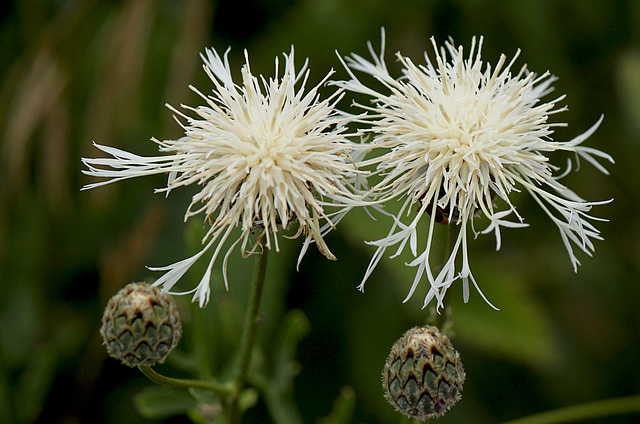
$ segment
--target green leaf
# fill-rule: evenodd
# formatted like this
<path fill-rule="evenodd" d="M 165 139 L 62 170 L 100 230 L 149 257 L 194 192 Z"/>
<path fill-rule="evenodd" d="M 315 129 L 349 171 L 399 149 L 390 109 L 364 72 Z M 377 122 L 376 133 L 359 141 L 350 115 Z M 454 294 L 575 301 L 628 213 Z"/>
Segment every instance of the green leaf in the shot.
<path fill-rule="evenodd" d="M 447 292 L 444 303 L 452 307 L 452 318 L 454 325 L 454 330 L 461 340 L 489 353 L 503 356 L 519 362 L 542 368 L 559 360 L 559 348 L 541 302 L 536 299 L 523 276 L 508 266 L 502 266 L 499 256 L 502 252 L 495 252 L 496 257 L 484 255 L 471 255 L 471 264 L 474 276 L 484 294 L 492 304 L 501 309 L 497 312 L 483 300 L 470 282 L 470 299 L 468 303 L 463 302 L 461 281 L 456 281 Z M 404 265 L 413 258 L 407 250 L 399 257 L 390 259 L 389 255 L 396 252 L 394 248 L 387 250 L 367 285 L 379 284 L 379 278 L 387 273 L 391 274 L 390 282 L 398 296 L 398 302 L 402 301 L 415 275 L 415 268 Z M 404 307 L 414 320 L 426 314 L 421 308 L 428 284 L 424 276 L 421 285 Z M 373 237 L 380 237 L 380 224 L 360 216 L 361 219 L 351 219 L 347 228 L 354 237 L 363 236 L 370 226 L 379 232 Z M 440 251 L 440 243 L 446 238 L 446 226 L 437 226 L 435 235 L 434 256 Z"/>
<path fill-rule="evenodd" d="M 511 273 L 504 267 L 499 267 L 500 272 L 496 272 L 492 264 L 485 264 L 474 267 L 475 279 L 484 283 L 480 286 L 488 299 L 501 310 L 496 311 L 484 302 L 472 287 L 469 303 L 463 304 L 460 286 L 448 292 L 445 304 L 452 305 L 452 319 L 454 323 L 454 330 L 459 339 L 491 354 L 501 355 L 516 361 L 543 369 L 547 368 L 550 364 L 557 364 L 560 359 L 558 341 L 554 338 L 548 315 L 540 303 L 533 295 L 522 277 L 515 273 Z"/>
<path fill-rule="evenodd" d="M 274 422 L 278 424 L 302 424 L 302 419 L 296 405 L 293 393 L 293 380 L 299 372 L 299 366 L 295 359 L 297 348 L 302 338 L 308 334 L 310 327 L 309 322 L 305 314 L 299 310 L 292 310 L 285 316 L 275 341 L 273 351 L 275 355 L 271 377 L 267 380 L 258 376 L 255 381 L 256 385 L 262 390 L 266 404 Z"/>
<path fill-rule="evenodd" d="M 300 310 L 292 310 L 285 316 L 280 333 L 277 338 L 276 360 L 274 366 L 273 380 L 282 390 L 293 385 L 293 378 L 298 372 L 295 359 L 297 348 L 300 342 L 310 331 L 310 324 L 305 314 Z"/>
<path fill-rule="evenodd" d="M 342 388 L 339 395 L 336 399 L 329 415 L 326 417 L 319 420 L 318 424 L 347 424 L 352 422 L 356 401 L 356 394 L 352 387 L 347 386 Z"/>
<path fill-rule="evenodd" d="M 48 344 L 29 354 L 25 371 L 19 377 L 16 395 L 16 410 L 18 421 L 24 423 L 33 422 L 39 415 L 54 378 L 58 357 L 55 348 L 52 344 Z"/>
<path fill-rule="evenodd" d="M 187 390 L 169 387 L 153 386 L 143 390 L 134 397 L 134 403 L 139 413 L 144 417 L 150 419 L 161 419 L 173 416 L 185 414 L 192 409 L 197 408 L 198 402 Z"/>
<path fill-rule="evenodd" d="M 260 396 L 258 391 L 252 388 L 246 388 L 240 392 L 238 404 L 241 411 L 245 411 L 255 406 L 258 401 Z"/>

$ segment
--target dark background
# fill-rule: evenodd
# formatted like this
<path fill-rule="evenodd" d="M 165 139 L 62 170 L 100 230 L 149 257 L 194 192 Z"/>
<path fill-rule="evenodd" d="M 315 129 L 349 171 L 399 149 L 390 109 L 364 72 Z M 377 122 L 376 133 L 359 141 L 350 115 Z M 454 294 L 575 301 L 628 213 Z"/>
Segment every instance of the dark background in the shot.
<path fill-rule="evenodd" d="M 459 282 L 446 295 L 453 311 L 454 341 L 469 374 L 460 403 L 440 421 L 444 423 L 485 423 L 498 422 L 568 405 L 640 393 L 640 286 L 639 201 L 640 125 L 640 2 L 632 0 L 456 1 L 381 0 L 127 1 L 67 1 L 25 0 L 3 5 L 0 37 L 0 422 L 79 423 L 159 423 L 136 413 L 132 396 L 153 383 L 107 357 L 98 335 L 102 310 L 109 297 L 128 282 L 156 278 L 144 265 L 164 265 L 185 258 L 190 250 L 182 218 L 192 191 L 173 191 L 168 199 L 152 191 L 166 183 L 163 176 L 128 181 L 83 193 L 79 188 L 90 180 L 81 173 L 80 157 L 97 157 L 92 141 L 149 156 L 157 152 L 149 138 L 179 138 L 181 130 L 163 104 L 200 104 L 189 83 L 206 93 L 213 87 L 202 71 L 199 53 L 212 46 L 222 53 L 228 46 L 237 77 L 247 48 L 254 74 L 273 75 L 273 59 L 295 45 L 298 66 L 309 56 L 312 83 L 334 68 L 336 78 L 348 78 L 334 52 L 366 54 L 367 40 L 379 47 L 381 25 L 386 28 L 388 65 L 397 73 L 392 54 L 399 50 L 420 64 L 433 35 L 440 44 L 449 37 L 468 48 L 472 35 L 484 35 L 483 59 L 494 64 L 502 52 L 510 58 L 521 47 L 517 68 L 526 62 L 537 74 L 549 70 L 560 78 L 551 97 L 566 93 L 569 110 L 551 118 L 570 125 L 556 130 L 556 140 L 568 140 L 587 130 L 604 113 L 604 123 L 585 145 L 606 151 L 617 160 L 605 177 L 587 163 L 562 181 L 588 200 L 616 199 L 592 211 L 610 222 L 596 223 L 605 240 L 597 242 L 594 258 L 578 253 L 582 266 L 574 273 L 557 230 L 529 196 L 514 194 L 514 201 L 530 227 L 503 233 L 503 248 L 497 253 L 491 235 L 471 241 L 471 266 L 484 293 L 502 310 L 494 312 L 473 290 L 469 304 L 463 304 Z M 283 241 L 282 251 L 271 256 L 260 345 L 268 355 L 270 338 L 287 310 L 300 308 L 311 325 L 296 354 L 302 370 L 295 382 L 295 396 L 305 423 L 326 415 L 343 386 L 352 386 L 357 397 L 354 422 L 383 423 L 401 421 L 382 397 L 380 371 L 391 345 L 407 328 L 423 323 L 429 311 L 421 309 L 424 290 L 403 304 L 413 273 L 400 260 L 383 259 L 362 293 L 356 290 L 374 248 L 361 242 L 383 235 L 388 221 L 373 222 L 355 212 L 327 240 L 339 260 L 331 263 L 311 247 L 298 272 L 294 268 L 301 240 Z M 233 351 L 221 342 L 240 325 L 252 260 L 235 255 L 230 266 L 231 291 L 225 293 L 218 275 L 213 281 L 214 294 L 205 314 L 217 315 L 207 333 L 223 359 Z M 261 402 L 246 415 L 246 422 L 265 422 L 265 409 Z M 609 417 L 589 423 L 637 423 L 638 415 Z M 185 297 L 181 305 L 187 325 L 196 314 Z M 167 374 L 180 375 L 171 361 L 163 369 Z M 168 423 L 188 422 L 184 416 L 164 419 Z M 554 164 L 563 165 L 567 157 L 553 156 Z M 189 352 L 189 333 L 180 349 Z M 202 226 L 199 217 L 189 224 Z"/>

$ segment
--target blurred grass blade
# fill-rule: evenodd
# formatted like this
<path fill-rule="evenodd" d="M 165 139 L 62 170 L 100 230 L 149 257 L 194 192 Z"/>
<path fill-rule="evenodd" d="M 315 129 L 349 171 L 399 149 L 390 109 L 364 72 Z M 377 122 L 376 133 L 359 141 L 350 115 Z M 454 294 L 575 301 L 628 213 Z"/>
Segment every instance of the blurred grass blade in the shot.
<path fill-rule="evenodd" d="M 529 416 L 503 423 L 504 424 L 555 424 L 575 422 L 616 415 L 636 413 L 640 413 L 640 395 L 627 397 L 610 399 L 562 408 Z"/>
<path fill-rule="evenodd" d="M 20 376 L 15 396 L 17 420 L 20 423 L 29 423 L 34 421 L 39 416 L 54 379 L 56 368 L 59 360 L 54 344 L 49 344 L 34 351 L 29 355 L 30 359 L 25 370 Z"/>
<path fill-rule="evenodd" d="M 339 395 L 336 399 L 329 415 L 323 419 L 319 420 L 319 424 L 347 424 L 352 422 L 356 401 L 356 394 L 352 387 L 347 386 L 342 388 Z"/>

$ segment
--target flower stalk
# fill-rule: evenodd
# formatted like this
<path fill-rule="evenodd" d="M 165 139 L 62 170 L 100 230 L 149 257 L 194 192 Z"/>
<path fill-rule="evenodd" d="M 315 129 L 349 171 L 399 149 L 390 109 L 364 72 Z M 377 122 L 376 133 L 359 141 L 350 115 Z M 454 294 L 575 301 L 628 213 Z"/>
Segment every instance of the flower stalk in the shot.
<path fill-rule="evenodd" d="M 142 365 L 137 368 L 148 378 L 153 382 L 160 385 L 184 388 L 191 388 L 205 390 L 213 392 L 223 397 L 227 397 L 233 395 L 236 391 L 234 385 L 229 383 L 222 384 L 214 381 L 208 381 L 192 379 L 181 379 L 168 377 L 158 373 L 150 366 L 146 365 Z"/>
<path fill-rule="evenodd" d="M 265 249 L 256 260 L 256 265 L 253 276 L 245 318 L 238 355 L 239 360 L 236 373 L 233 384 L 236 390 L 229 403 L 231 412 L 230 417 L 230 423 L 240 422 L 240 412 L 238 408 L 238 395 L 244 388 L 246 384 L 253 349 L 257 336 L 257 330 L 259 323 L 259 312 L 266 273 L 268 250 Z"/>

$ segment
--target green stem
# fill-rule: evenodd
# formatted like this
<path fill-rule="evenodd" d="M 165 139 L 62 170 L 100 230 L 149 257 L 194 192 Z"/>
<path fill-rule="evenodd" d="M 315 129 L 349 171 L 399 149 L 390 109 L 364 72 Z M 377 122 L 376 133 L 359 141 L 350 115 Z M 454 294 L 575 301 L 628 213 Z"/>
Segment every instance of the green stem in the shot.
<path fill-rule="evenodd" d="M 459 232 L 459 227 L 455 223 L 451 223 L 447 225 L 446 238 L 444 244 L 443 242 L 444 248 L 442 263 L 445 264 L 449 258 L 451 251 Z M 448 309 L 446 309 L 440 313 L 436 313 L 431 324 L 440 329 L 444 333 L 446 329 L 445 327 L 447 323 L 449 316 Z"/>
<path fill-rule="evenodd" d="M 235 393 L 234 386 L 230 384 L 221 384 L 213 381 L 209 381 L 188 379 L 180 379 L 163 376 L 157 372 L 150 366 L 138 366 L 139 370 L 148 378 L 155 383 L 162 385 L 176 387 L 201 389 L 213 392 L 221 396 L 226 397 L 233 395 Z"/>
<path fill-rule="evenodd" d="M 267 257 L 268 249 L 265 248 L 256 261 L 253 279 L 242 332 L 241 341 L 238 357 L 239 359 L 237 371 L 234 381 L 236 389 L 236 395 L 231 399 L 230 406 L 230 423 L 239 423 L 241 414 L 238 407 L 238 395 L 246 385 L 249 368 L 253 349 L 257 336 L 257 329 L 259 322 L 258 314 L 266 275 Z"/>
<path fill-rule="evenodd" d="M 640 395 L 610 399 L 562 408 L 532 415 L 503 423 L 504 424 L 553 424 L 573 422 L 600 417 L 640 412 Z"/>
<path fill-rule="evenodd" d="M 449 223 L 447 231 L 447 238 L 445 243 L 444 262 L 445 264 L 448 259 L 454 244 L 460 230 L 458 225 L 454 223 Z M 464 224 L 459 224 L 462 225 Z"/>

